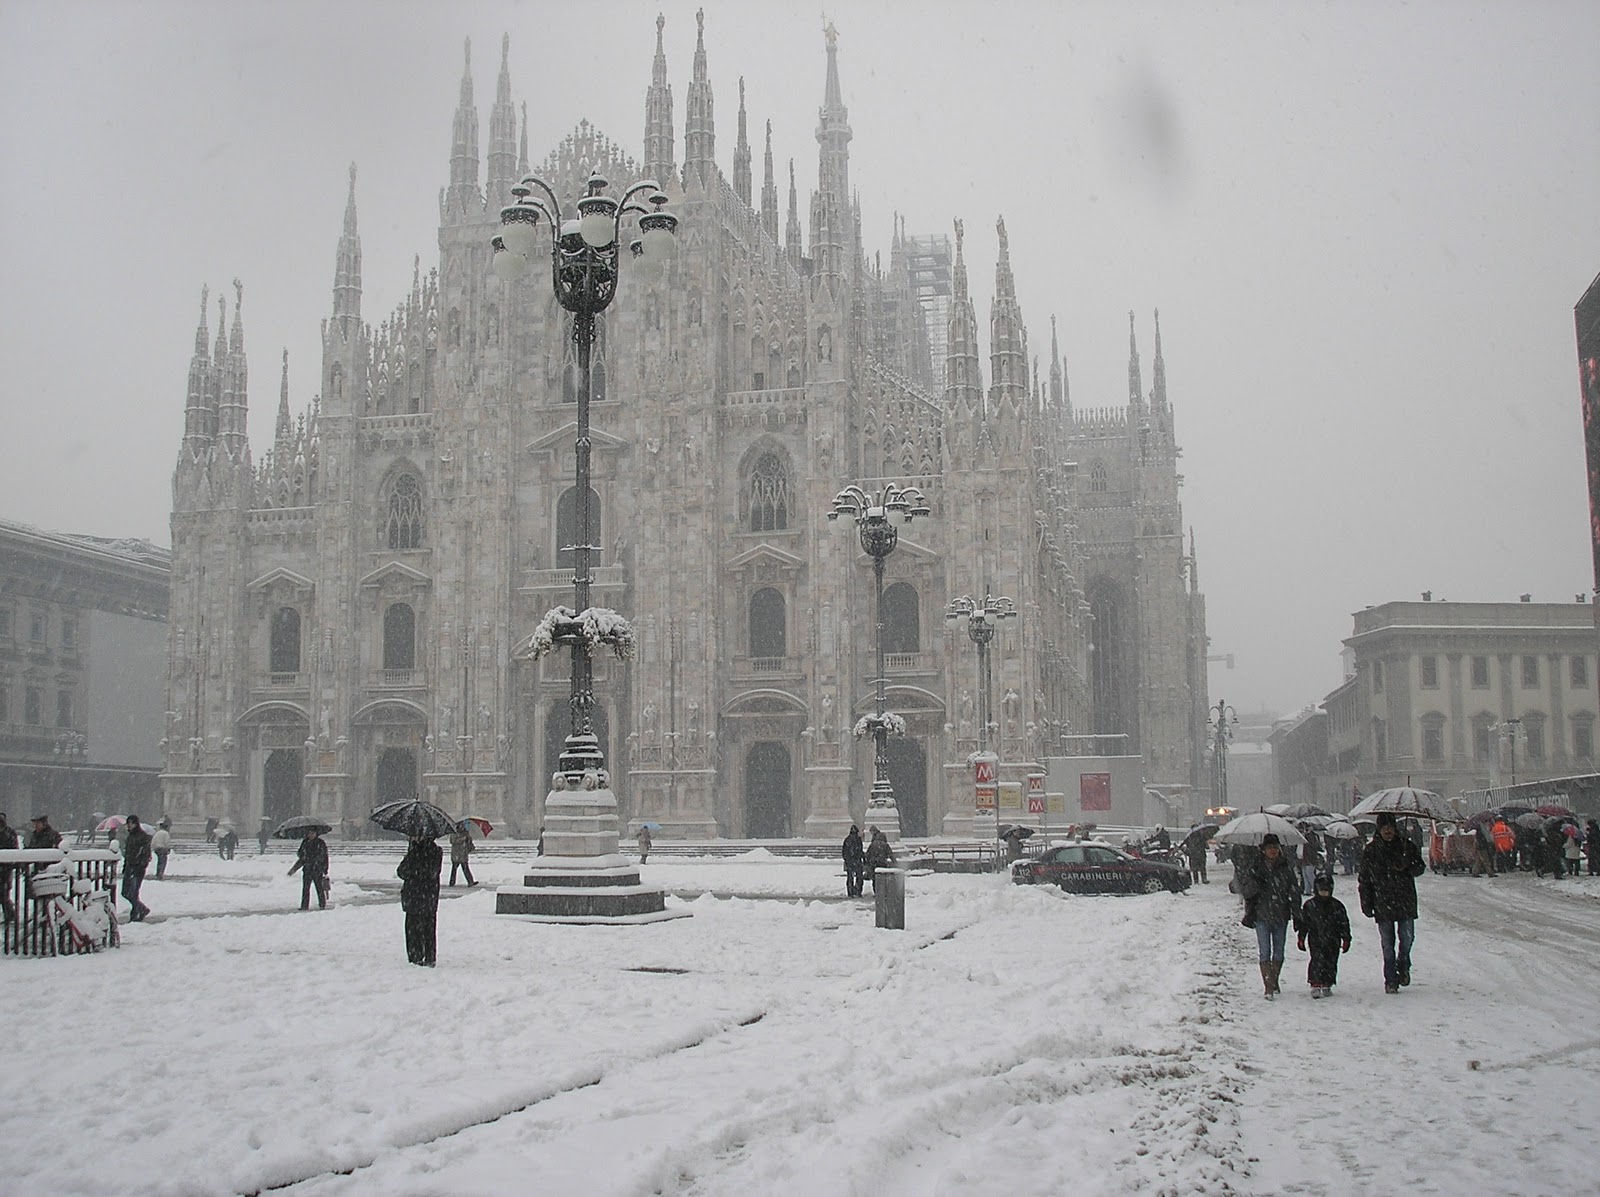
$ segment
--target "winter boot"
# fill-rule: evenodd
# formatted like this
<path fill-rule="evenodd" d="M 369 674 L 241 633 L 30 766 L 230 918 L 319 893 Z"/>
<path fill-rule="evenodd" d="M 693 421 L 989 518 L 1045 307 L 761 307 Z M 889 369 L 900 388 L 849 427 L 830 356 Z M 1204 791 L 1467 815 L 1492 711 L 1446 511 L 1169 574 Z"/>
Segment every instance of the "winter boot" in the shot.
<path fill-rule="evenodd" d="M 1270 1001 L 1275 995 L 1275 986 L 1272 971 L 1274 966 L 1268 962 L 1263 962 L 1259 965 L 1264 987 L 1264 997 Z"/>
<path fill-rule="evenodd" d="M 1270 964 L 1270 982 L 1273 996 L 1281 995 L 1281 990 L 1279 982 L 1284 961 L 1275 961 Z"/>

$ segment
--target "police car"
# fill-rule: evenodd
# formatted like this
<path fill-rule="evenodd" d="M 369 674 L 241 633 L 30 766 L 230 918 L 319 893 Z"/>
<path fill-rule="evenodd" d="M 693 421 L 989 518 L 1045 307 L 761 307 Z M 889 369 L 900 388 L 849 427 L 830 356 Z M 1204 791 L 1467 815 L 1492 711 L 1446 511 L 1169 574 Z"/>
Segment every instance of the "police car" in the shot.
<path fill-rule="evenodd" d="M 1105 843 L 1086 841 L 1066 844 L 1049 849 L 1038 858 L 1016 861 L 1012 867 L 1012 881 L 1017 884 L 1056 884 L 1069 893 L 1100 894 L 1182 892 L 1190 886 L 1188 871 L 1165 863 L 1136 858 Z"/>

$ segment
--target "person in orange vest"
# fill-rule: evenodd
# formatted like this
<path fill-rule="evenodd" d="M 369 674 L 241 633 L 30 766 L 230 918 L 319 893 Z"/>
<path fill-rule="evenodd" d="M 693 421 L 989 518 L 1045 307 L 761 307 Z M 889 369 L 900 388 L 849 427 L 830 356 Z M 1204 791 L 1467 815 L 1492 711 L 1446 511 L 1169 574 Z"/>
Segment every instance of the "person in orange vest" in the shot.
<path fill-rule="evenodd" d="M 1516 837 L 1510 826 L 1504 818 L 1496 818 L 1491 829 L 1491 834 L 1497 856 L 1497 864 L 1504 868 L 1506 859 L 1516 851 Z"/>

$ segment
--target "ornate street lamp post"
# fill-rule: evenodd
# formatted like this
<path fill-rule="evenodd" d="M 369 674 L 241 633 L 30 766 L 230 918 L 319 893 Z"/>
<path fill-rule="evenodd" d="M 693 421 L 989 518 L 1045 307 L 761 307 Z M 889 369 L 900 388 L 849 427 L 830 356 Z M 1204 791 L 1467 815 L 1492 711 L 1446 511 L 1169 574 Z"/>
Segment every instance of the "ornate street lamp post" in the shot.
<path fill-rule="evenodd" d="M 1236 710 L 1219 698 L 1218 703 L 1208 711 L 1207 727 L 1213 738 L 1213 750 L 1212 755 L 1214 807 L 1219 811 L 1228 806 L 1227 751 L 1233 737 L 1233 728 L 1238 722 Z"/>
<path fill-rule="evenodd" d="M 86 757 L 87 739 L 83 733 L 68 731 L 57 736 L 53 746 L 53 755 L 65 762 L 67 769 L 65 796 L 68 817 L 76 818 L 75 801 L 74 766 Z M 61 826 L 68 826 L 64 818 Z"/>
<path fill-rule="evenodd" d="M 1514 717 L 1502 721 L 1495 726 L 1501 742 L 1509 748 L 1510 783 L 1513 787 L 1517 785 L 1516 756 L 1519 741 L 1526 744 L 1526 732 L 1521 719 Z"/>
<path fill-rule="evenodd" d="M 885 562 L 898 545 L 898 527 L 932 514 L 921 491 L 914 486 L 902 487 L 892 483 L 871 494 L 852 484 L 838 493 L 826 518 L 833 522 L 842 515 L 850 517 L 857 527 L 862 548 L 873 560 L 875 591 L 875 714 L 856 723 L 857 738 L 870 732 L 875 742 L 875 779 L 867 805 L 867 822 L 880 828 L 889 839 L 899 838 L 899 816 L 888 775 L 887 740 L 891 731 L 904 735 L 904 720 L 886 711 L 883 598 Z"/>
<path fill-rule="evenodd" d="M 1008 597 L 995 597 L 987 591 L 981 603 L 968 594 L 952 600 L 947 606 L 946 619 L 953 625 L 966 618 L 968 636 L 977 648 L 979 709 L 978 751 L 981 756 L 989 753 L 989 732 L 992 721 L 992 680 L 989 649 L 1001 621 L 1018 617 L 1014 600 Z M 994 833 L 998 845 L 999 822 L 997 806 L 994 811 Z M 975 817 L 982 818 L 984 813 L 978 810 Z"/>
<path fill-rule="evenodd" d="M 665 210 L 667 198 L 653 179 L 634 183 L 619 199 L 606 195 L 608 181 L 595 173 L 576 202 L 576 217 L 566 219 L 551 187 L 531 174 L 512 188 L 513 202 L 501 210 L 501 231 L 492 241 L 494 274 L 509 284 L 528 274 L 538 248 L 541 221 L 549 229 L 551 282 L 559 306 L 573 314 L 572 331 L 579 373 L 575 453 L 576 543 L 570 546 L 574 562 L 574 606 L 552 608 L 516 653 L 524 659 L 538 658 L 562 644 L 571 650 L 570 725 L 546 801 L 545 855 L 525 877 L 523 887 L 507 886 L 497 892 L 497 911 L 567 922 L 665 917 L 661 892 L 640 887 L 638 873 L 619 853 L 616 802 L 593 721 L 594 705 L 592 651 L 605 644 L 621 659 L 631 657 L 635 638 L 628 622 L 613 610 L 591 607 L 591 554 L 598 551 L 590 506 L 592 358 L 596 320 L 614 300 L 619 280 L 621 220 L 637 214 L 640 234 L 629 246 L 635 269 L 647 282 L 658 278 L 677 251 L 675 216 Z M 649 208 L 632 201 L 645 194 Z"/>

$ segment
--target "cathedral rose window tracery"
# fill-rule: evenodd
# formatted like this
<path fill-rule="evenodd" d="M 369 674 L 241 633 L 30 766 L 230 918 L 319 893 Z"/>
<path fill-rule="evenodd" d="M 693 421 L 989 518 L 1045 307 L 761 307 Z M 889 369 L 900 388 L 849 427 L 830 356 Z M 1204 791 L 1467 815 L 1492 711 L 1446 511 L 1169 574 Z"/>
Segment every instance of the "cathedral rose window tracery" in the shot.
<path fill-rule="evenodd" d="M 749 531 L 787 530 L 793 505 L 791 488 L 787 470 L 779 453 L 768 451 L 760 456 L 750 478 L 747 507 Z"/>
<path fill-rule="evenodd" d="M 414 475 L 405 472 L 394 479 L 387 498 L 381 541 L 392 551 L 414 550 L 421 547 L 423 531 L 422 493 L 420 484 Z"/>

